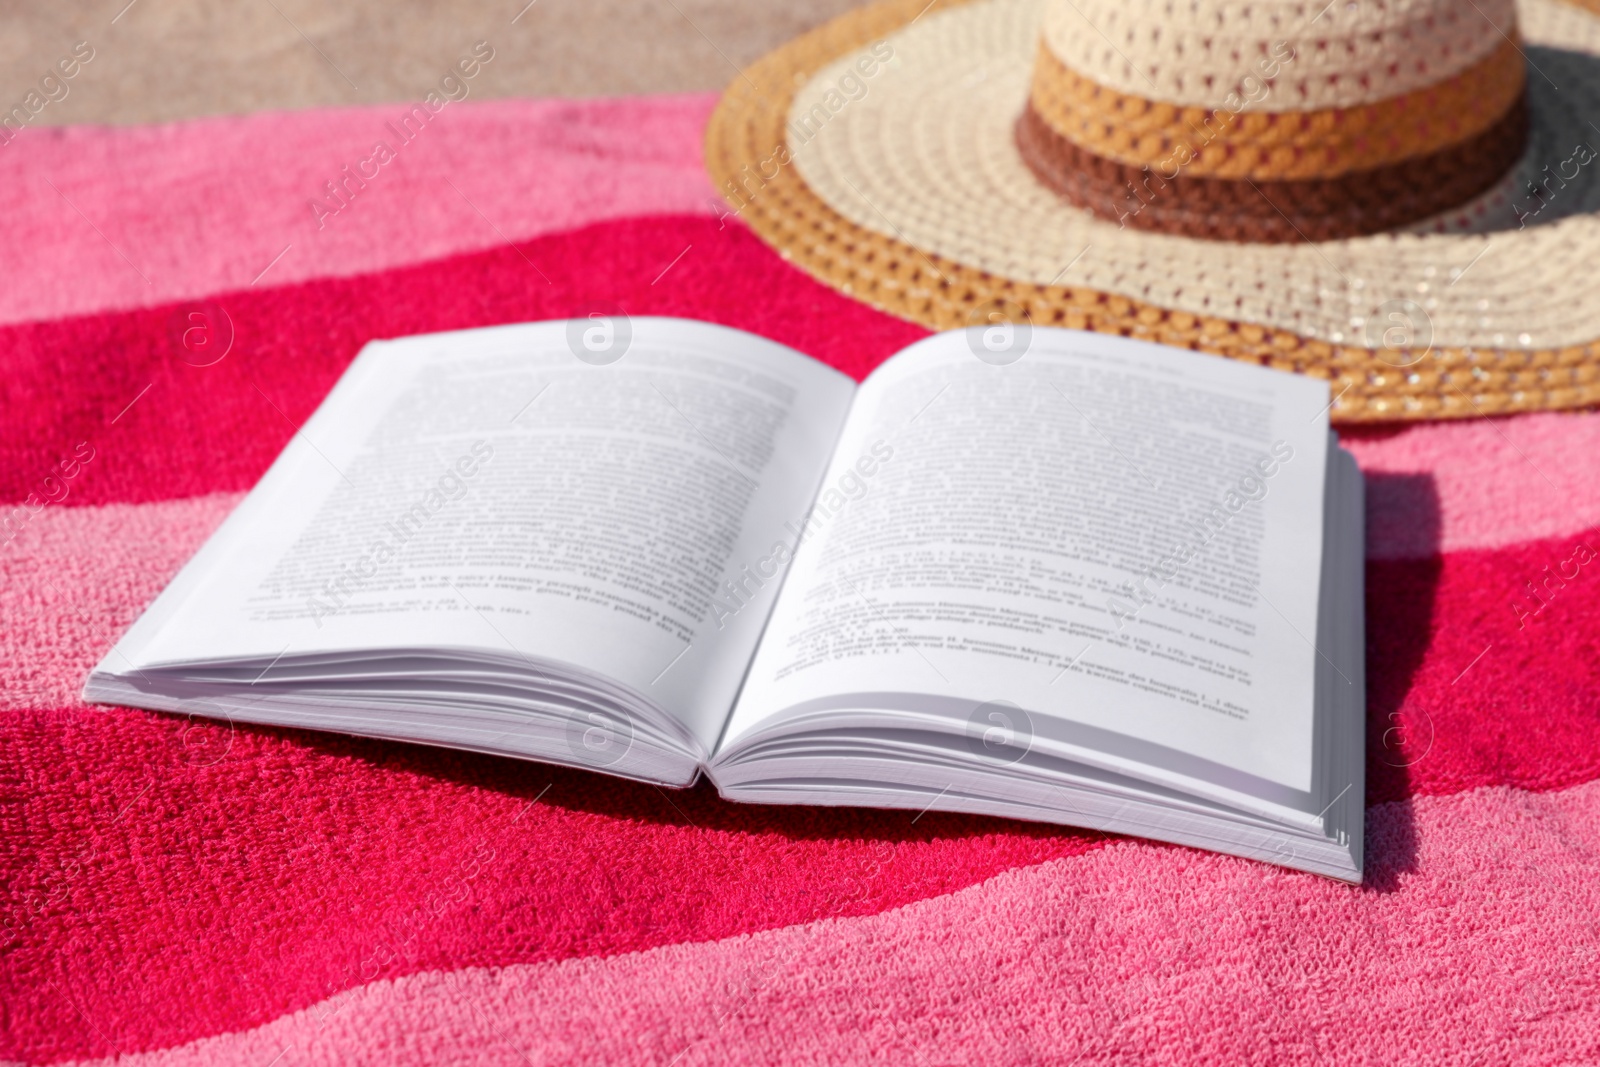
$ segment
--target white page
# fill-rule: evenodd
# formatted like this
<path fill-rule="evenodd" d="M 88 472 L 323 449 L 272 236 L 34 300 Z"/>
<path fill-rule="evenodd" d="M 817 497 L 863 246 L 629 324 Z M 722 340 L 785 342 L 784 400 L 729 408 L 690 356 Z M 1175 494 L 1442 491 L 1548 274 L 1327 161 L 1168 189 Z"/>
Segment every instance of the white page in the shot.
<path fill-rule="evenodd" d="M 783 709 L 851 694 L 934 694 L 979 706 L 995 700 L 1176 749 L 1302 791 L 1311 787 L 1314 661 L 1327 435 L 1325 383 L 1238 363 L 1095 334 L 1037 328 L 1024 358 L 1000 367 L 976 359 L 963 332 L 930 337 L 888 361 L 861 386 L 824 489 L 822 517 L 800 551 L 722 744 L 726 749 Z M 890 453 L 856 499 L 827 508 L 827 492 L 871 449 Z M 1131 584 L 1155 566 L 1168 577 L 1147 579 L 1142 597 Z M 1203 544 L 1174 566 L 1175 547 Z"/>
<path fill-rule="evenodd" d="M 850 379 L 791 349 L 740 331 L 680 320 L 632 319 L 631 342 L 618 362 L 598 366 L 574 357 L 565 322 L 491 328 L 372 343 L 245 501 L 102 666 L 114 672 L 157 664 L 383 648 L 476 648 L 566 662 L 629 686 L 680 718 L 709 750 L 723 725 L 778 584 L 747 585 L 749 605 L 716 609 L 718 586 L 760 561 L 808 509 L 855 388 Z"/>

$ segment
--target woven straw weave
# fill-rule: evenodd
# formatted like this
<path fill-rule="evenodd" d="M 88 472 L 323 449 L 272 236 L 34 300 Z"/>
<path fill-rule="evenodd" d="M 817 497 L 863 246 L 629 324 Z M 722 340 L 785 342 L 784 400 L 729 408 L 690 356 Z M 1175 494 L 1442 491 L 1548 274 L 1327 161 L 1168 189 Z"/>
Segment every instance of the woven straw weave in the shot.
<path fill-rule="evenodd" d="M 1075 0 L 1052 6 L 1043 15 L 1043 33 L 1048 46 L 1064 63 L 1097 83 L 1123 93 L 1186 105 L 1210 106 L 1278 42 L 1287 40 L 1301 57 L 1282 87 L 1287 104 L 1273 102 L 1271 109 L 1313 109 L 1354 106 L 1392 97 L 1441 81 L 1481 60 L 1506 40 L 1500 28 L 1515 26 L 1512 0 L 1365 0 L 1359 4 L 1338 0 Z"/>
<path fill-rule="evenodd" d="M 1339 422 L 1461 417 L 1553 408 L 1574 408 L 1600 402 L 1600 347 L 1594 345 L 1596 308 L 1561 298 L 1537 309 L 1541 334 L 1579 336 L 1573 343 L 1520 348 L 1482 345 L 1436 345 L 1425 353 L 1382 352 L 1221 312 L 1178 308 L 1182 293 L 1169 288 L 1161 300 L 1131 297 L 1100 286 L 1051 284 L 1038 278 L 1045 265 L 1019 261 L 983 268 L 973 262 L 980 249 L 939 254 L 902 239 L 898 225 L 867 208 L 854 220 L 812 190 L 792 160 L 786 123 L 796 93 L 829 64 L 922 18 L 933 18 L 957 5 L 919 0 L 888 0 L 837 19 L 759 61 L 731 84 L 708 126 L 706 149 L 709 171 L 743 220 L 779 252 L 826 283 L 879 308 L 936 329 L 964 327 L 976 311 L 998 301 L 1025 312 L 1034 323 L 1104 331 L 1204 351 L 1332 380 L 1333 416 Z M 1317 290 L 1314 278 L 1271 276 L 1259 261 L 1235 248 L 1177 263 L 1173 277 L 1210 274 L 1211 286 L 1237 295 L 1237 307 L 1265 299 L 1262 318 L 1298 320 L 1337 294 Z M 1472 290 L 1474 304 L 1457 300 L 1443 317 L 1443 331 L 1479 328 L 1465 317 L 1540 289 L 1540 267 L 1555 284 L 1572 273 L 1571 265 L 1539 248 L 1562 249 L 1559 235 L 1525 242 Z M 1132 254 L 1095 270 L 1122 288 L 1136 283 L 1132 274 L 1149 267 Z M 1441 272 L 1432 285 L 1442 297 L 1453 278 Z M 1161 285 L 1141 282 L 1141 292 L 1161 292 Z M 1395 288 L 1376 276 L 1373 288 Z M 1481 329 L 1495 329 L 1486 313 Z M 1396 244 L 1397 255 L 1414 245 Z"/>
<path fill-rule="evenodd" d="M 1109 222 L 1148 232 L 1242 243 L 1223 251 L 1232 257 L 1251 244 L 1273 243 L 1304 248 L 1307 241 L 1331 241 L 1394 230 L 1457 208 L 1488 190 L 1518 162 L 1527 142 L 1527 111 L 1520 100 L 1496 124 L 1479 136 L 1435 153 L 1377 169 L 1307 180 L 1233 179 L 1198 176 L 1185 169 L 1170 182 L 1160 177 L 1166 168 L 1137 168 L 1105 159 L 1058 136 L 1030 109 L 1017 123 L 1016 148 L 1035 178 L 1069 203 Z"/>

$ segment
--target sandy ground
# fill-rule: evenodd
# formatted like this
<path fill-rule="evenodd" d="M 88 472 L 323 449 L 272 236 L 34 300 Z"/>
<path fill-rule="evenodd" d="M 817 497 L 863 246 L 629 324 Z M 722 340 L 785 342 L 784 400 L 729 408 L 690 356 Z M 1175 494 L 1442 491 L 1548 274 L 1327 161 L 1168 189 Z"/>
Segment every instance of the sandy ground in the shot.
<path fill-rule="evenodd" d="M 497 0 L 233 0 L 95 0 L 91 3 L 8 2 L 0 3 L 0 110 L 21 103 L 61 61 L 93 51 L 70 80 L 45 82 L 35 124 L 154 122 L 215 114 L 420 99 L 482 41 L 494 56 L 466 86 L 472 97 L 552 95 L 583 96 L 721 89 L 741 67 L 787 39 L 854 5 L 851 0 Z"/>

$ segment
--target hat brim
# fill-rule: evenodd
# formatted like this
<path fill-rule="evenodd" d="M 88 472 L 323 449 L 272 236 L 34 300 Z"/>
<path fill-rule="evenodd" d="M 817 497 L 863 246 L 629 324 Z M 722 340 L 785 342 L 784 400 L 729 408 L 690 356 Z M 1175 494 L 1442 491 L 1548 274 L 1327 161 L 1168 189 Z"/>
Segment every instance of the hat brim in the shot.
<path fill-rule="evenodd" d="M 1562 49 L 1537 48 L 1528 86 L 1534 131 L 1521 168 L 1464 215 L 1484 233 L 1409 233 L 1296 246 L 1227 244 L 1125 229 L 1061 202 L 1026 171 L 1009 133 L 1025 97 L 1038 17 L 1029 0 L 888 0 L 841 17 L 769 54 L 733 81 L 713 115 L 706 137 L 707 167 L 740 218 L 784 256 L 823 282 L 883 310 L 935 329 L 960 328 L 997 305 L 1019 310 L 1035 323 L 1098 330 L 1209 352 L 1329 379 L 1339 422 L 1406 420 L 1577 408 L 1600 403 L 1600 299 L 1593 267 L 1600 250 L 1600 164 L 1588 165 L 1532 223 L 1519 228 L 1508 200 L 1530 171 L 1569 159 L 1572 139 L 1600 111 L 1600 18 L 1553 0 L 1525 3 L 1524 37 L 1556 36 Z M 868 78 L 843 84 L 860 91 L 801 143 L 789 122 L 852 70 L 871 44 L 887 41 L 895 60 Z M 1393 319 L 1401 344 L 1386 335 Z"/>

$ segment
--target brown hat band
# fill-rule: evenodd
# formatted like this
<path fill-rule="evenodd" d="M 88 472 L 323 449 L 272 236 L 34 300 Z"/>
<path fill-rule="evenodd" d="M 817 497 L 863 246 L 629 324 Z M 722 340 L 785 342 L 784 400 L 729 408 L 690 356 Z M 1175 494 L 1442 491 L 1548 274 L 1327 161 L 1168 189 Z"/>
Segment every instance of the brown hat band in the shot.
<path fill-rule="evenodd" d="M 1263 180 L 1330 178 L 1349 172 L 1366 171 L 1439 151 L 1479 135 L 1502 118 L 1524 92 L 1527 78 L 1526 61 L 1513 40 L 1507 39 L 1476 63 L 1437 83 L 1363 105 L 1305 110 L 1266 110 L 1291 92 L 1282 84 L 1297 62 L 1286 44 L 1281 57 L 1265 56 L 1235 88 L 1218 96 L 1214 107 L 1186 106 L 1118 92 L 1064 65 L 1047 47 L 1040 45 L 1029 94 L 1034 111 L 1060 136 L 1099 156 L 1170 175 L 1175 168 L 1206 177 Z"/>
<path fill-rule="evenodd" d="M 1461 205 L 1494 185 L 1520 157 L 1527 143 L 1528 123 L 1525 99 L 1520 96 L 1496 122 L 1469 140 L 1403 162 L 1320 179 L 1292 180 L 1238 180 L 1190 174 L 1178 169 L 1170 177 L 1149 166 L 1133 166 L 1100 156 L 1062 137 L 1029 105 L 1017 122 L 1015 137 L 1022 158 L 1039 180 L 1075 205 L 1111 222 L 1136 229 L 1224 240 L 1272 243 L 1333 240 L 1376 233 L 1413 223 Z"/>

